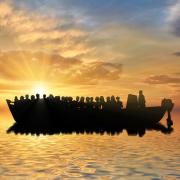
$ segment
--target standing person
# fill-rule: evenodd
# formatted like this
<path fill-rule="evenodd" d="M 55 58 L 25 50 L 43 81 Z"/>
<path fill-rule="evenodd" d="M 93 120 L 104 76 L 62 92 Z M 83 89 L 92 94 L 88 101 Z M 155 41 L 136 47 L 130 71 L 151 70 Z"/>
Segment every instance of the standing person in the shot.
<path fill-rule="evenodd" d="M 116 97 L 116 110 L 118 111 L 122 109 L 123 108 L 123 104 L 121 100 L 120 102 L 120 97 Z"/>
<path fill-rule="evenodd" d="M 140 109 L 141 108 L 145 108 L 145 102 L 146 104 L 145 97 L 143 94 L 143 91 L 141 89 L 139 92 L 139 97 L 138 100 Z"/>

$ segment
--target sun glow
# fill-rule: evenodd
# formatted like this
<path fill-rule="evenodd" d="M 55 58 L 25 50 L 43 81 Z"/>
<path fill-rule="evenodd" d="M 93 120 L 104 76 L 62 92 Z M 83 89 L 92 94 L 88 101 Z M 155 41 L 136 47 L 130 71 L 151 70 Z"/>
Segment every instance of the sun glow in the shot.
<path fill-rule="evenodd" d="M 48 88 L 45 86 L 41 84 L 36 85 L 33 89 L 33 93 L 36 94 L 40 94 L 41 97 L 43 94 L 47 94 Z"/>

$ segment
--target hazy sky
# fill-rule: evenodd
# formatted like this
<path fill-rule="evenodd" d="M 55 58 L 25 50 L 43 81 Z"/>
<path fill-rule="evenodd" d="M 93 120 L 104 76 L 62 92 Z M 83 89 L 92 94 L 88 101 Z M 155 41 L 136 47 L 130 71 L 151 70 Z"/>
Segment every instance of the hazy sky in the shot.
<path fill-rule="evenodd" d="M 34 93 L 40 89 L 48 93 L 52 93 L 62 95 L 87 95 L 91 96 L 100 95 L 120 95 L 125 102 L 128 93 L 137 93 L 139 89 L 143 89 L 148 101 L 148 104 L 159 103 L 163 97 L 171 97 L 178 105 L 178 98 L 180 98 L 180 0 L 87 0 L 25 0 L 0 0 L 0 89 L 1 101 L 16 94 Z"/>

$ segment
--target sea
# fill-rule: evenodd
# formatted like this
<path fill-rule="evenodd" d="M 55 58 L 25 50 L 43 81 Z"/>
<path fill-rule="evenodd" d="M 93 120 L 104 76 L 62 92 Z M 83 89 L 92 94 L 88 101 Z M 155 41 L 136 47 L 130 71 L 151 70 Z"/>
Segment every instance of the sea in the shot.
<path fill-rule="evenodd" d="M 81 180 L 88 179 L 111 180 L 175 180 L 180 179 L 180 113 L 176 112 L 172 112 L 172 118 L 174 123 L 172 131 L 168 133 L 160 130 L 150 129 L 146 130 L 144 134 L 140 136 L 141 135 L 135 133 L 129 134 L 126 129 L 119 133 L 112 134 L 110 133 L 85 133 L 83 134 L 79 133 L 65 134 L 63 133 L 47 135 L 41 134 L 33 134 L 7 133 L 8 128 L 13 125 L 14 121 L 11 115 L 3 116 L 0 117 L 0 180 L 27 180 L 31 179 L 44 180 L 71 180 L 76 179 Z M 167 114 L 162 121 L 162 125 L 166 126 Z"/>

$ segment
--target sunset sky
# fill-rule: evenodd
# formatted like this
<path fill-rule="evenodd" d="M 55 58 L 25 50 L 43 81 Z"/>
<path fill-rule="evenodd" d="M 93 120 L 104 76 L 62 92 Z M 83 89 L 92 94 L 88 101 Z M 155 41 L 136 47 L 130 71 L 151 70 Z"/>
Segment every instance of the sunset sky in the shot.
<path fill-rule="evenodd" d="M 88 96 L 105 95 L 119 95 L 125 103 L 128 93 L 137 94 L 140 88 L 143 90 L 147 100 L 147 105 L 159 105 L 163 97 L 172 98 L 176 105 L 180 106 L 180 0 L 76 0 L 0 0 L 0 104 L 4 103 L 6 98 L 11 98 L 16 95 L 32 94 L 38 92 L 50 94 L 74 96 L 79 95 Z"/>

